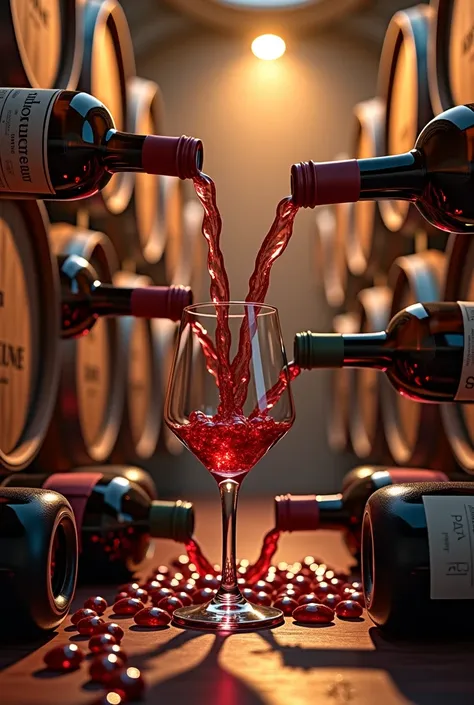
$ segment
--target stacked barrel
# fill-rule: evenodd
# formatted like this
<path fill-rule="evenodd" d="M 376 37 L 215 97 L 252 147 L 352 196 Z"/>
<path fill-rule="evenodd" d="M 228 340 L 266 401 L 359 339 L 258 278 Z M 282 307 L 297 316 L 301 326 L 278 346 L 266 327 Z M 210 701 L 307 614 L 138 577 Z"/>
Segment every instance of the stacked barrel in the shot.
<path fill-rule="evenodd" d="M 116 464 L 154 464 L 162 453 L 179 453 L 182 447 L 162 424 L 164 398 L 178 324 L 172 321 L 123 318 L 98 320 L 88 334 L 76 339 L 60 340 L 59 315 L 61 292 L 57 262 L 72 254 L 90 261 L 102 282 L 128 287 L 172 284 L 191 286 L 201 298 L 205 272 L 204 241 L 201 235 L 202 209 L 196 200 L 190 200 L 181 179 L 144 174 L 122 173 L 114 175 L 107 186 L 90 199 L 70 202 L 0 201 L 0 326 L 0 473 L 5 474 L 30 467 L 49 473 L 112 462 Z M 139 134 L 160 134 L 163 127 L 163 101 L 158 85 L 137 76 L 132 41 L 124 11 L 117 0 L 59 0 L 37 3 L 8 0 L 1 3 L 0 84 L 4 86 L 80 90 L 93 94 L 111 110 L 117 129 Z"/>
<path fill-rule="evenodd" d="M 369 201 L 318 208 L 315 213 L 318 272 L 327 303 L 334 311 L 333 332 L 372 332 L 384 329 L 389 321 L 399 310 L 416 302 L 470 300 L 474 298 L 474 247 L 467 237 L 445 234 L 429 226 L 409 201 Z M 472 60 L 472 43 L 464 36 L 474 17 L 471 0 L 433 0 L 430 5 L 420 5 L 396 13 L 388 26 L 381 54 L 376 97 L 354 106 L 354 133 L 352 157 L 364 158 L 411 151 L 420 131 L 433 116 L 455 105 L 474 102 L 474 72 Z M 353 451 L 363 462 L 449 469 L 457 463 L 467 472 L 474 472 L 474 412 L 468 404 L 433 405 L 416 403 L 394 391 L 383 375 L 371 370 L 354 369 L 332 372 L 332 412 L 328 421 L 328 443 L 335 451 Z"/>

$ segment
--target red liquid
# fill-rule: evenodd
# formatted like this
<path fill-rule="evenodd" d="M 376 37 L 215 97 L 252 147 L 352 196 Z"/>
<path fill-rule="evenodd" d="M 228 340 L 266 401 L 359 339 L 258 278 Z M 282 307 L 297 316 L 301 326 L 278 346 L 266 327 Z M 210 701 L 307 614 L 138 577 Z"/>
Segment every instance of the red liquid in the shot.
<path fill-rule="evenodd" d="M 191 539 L 185 546 L 190 562 L 194 564 L 198 573 L 202 576 L 207 574 L 214 575 L 215 571 L 213 566 L 207 559 L 202 552 L 201 548 L 195 540 Z"/>
<path fill-rule="evenodd" d="M 280 533 L 277 529 L 273 529 L 264 536 L 260 555 L 256 562 L 247 569 L 245 576 L 246 581 L 250 583 L 256 582 L 262 577 L 267 575 L 273 557 L 277 550 Z"/>
<path fill-rule="evenodd" d="M 176 430 L 180 438 L 185 444 L 203 464 L 219 481 L 230 478 L 236 479 L 250 470 L 265 454 L 291 427 L 291 422 L 279 422 L 268 416 L 249 419 L 243 416 L 216 416 L 212 418 L 198 411 L 191 414 L 189 424 L 176 426 Z"/>

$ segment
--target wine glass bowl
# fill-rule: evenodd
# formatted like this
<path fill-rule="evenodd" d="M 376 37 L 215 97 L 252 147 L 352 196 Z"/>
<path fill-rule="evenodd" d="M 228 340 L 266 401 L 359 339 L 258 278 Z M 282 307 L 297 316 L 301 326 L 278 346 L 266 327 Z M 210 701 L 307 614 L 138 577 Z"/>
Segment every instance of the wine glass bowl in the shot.
<path fill-rule="evenodd" d="M 179 608 L 174 614 L 175 624 L 202 629 L 252 629 L 273 626 L 282 622 L 282 612 L 274 608 L 251 605 L 241 594 L 237 584 L 235 564 L 235 516 L 239 486 L 249 471 L 291 427 L 295 417 L 287 363 L 277 311 L 274 307 L 257 303 L 226 302 L 218 303 L 196 304 L 185 309 L 178 336 L 165 407 L 165 420 L 172 431 L 211 473 L 219 485 L 223 511 L 223 540 L 222 583 L 214 599 L 206 605 Z M 196 387 L 193 378 L 204 370 L 205 380 Z"/>

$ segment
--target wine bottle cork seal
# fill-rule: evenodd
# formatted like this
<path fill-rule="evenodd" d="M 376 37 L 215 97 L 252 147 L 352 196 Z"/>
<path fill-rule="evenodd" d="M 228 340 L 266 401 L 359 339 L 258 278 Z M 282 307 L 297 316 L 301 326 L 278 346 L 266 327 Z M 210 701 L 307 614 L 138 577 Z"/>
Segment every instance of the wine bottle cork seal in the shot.
<path fill-rule="evenodd" d="M 41 0 L 41 2 L 25 2 L 25 0 L 4 0 L 0 5 L 0 25 L 2 32 L 2 40 L 0 48 L 0 81 L 3 86 L 27 87 L 44 89 L 59 88 L 73 90 L 77 87 L 82 61 L 82 16 L 83 4 L 74 0 Z"/>
<path fill-rule="evenodd" d="M 354 370 L 347 368 L 332 369 L 330 380 L 331 389 L 329 397 L 330 406 L 327 423 L 327 434 L 329 447 L 336 452 L 352 452 L 352 446 L 349 433 L 350 385 Z M 333 320 L 333 332 L 341 334 L 359 332 L 359 316 L 354 312 L 336 315 Z"/>
<path fill-rule="evenodd" d="M 49 222 L 43 204 L 35 201 L 4 201 L 0 202 L 0 242 L 2 255 L 0 269 L 0 468 L 10 472 L 22 469 L 33 461 L 44 439 L 52 416 L 59 379 L 60 350 L 58 309 L 59 305 L 59 284 L 57 267 L 51 253 L 48 238 Z"/>
<path fill-rule="evenodd" d="M 428 30 L 433 17 L 433 8 L 419 4 L 412 8 L 398 12 L 392 17 L 385 36 L 380 59 L 378 81 L 378 96 L 386 105 L 383 147 L 383 153 L 390 154 L 404 153 L 413 149 L 417 137 L 421 130 L 433 117 L 429 95 L 427 70 Z M 426 226 L 414 205 L 407 201 L 395 201 L 383 200 L 379 205 L 381 215 L 386 226 L 391 231 L 411 236 L 416 228 Z"/>
<path fill-rule="evenodd" d="M 432 0 L 434 15 L 429 34 L 428 63 L 429 88 L 433 113 L 438 114 L 457 105 L 467 104 L 472 102 L 474 84 L 473 47 L 470 34 L 474 21 L 474 8 L 471 0 Z"/>
<path fill-rule="evenodd" d="M 131 258 L 139 265 L 157 263 L 162 256 L 166 241 L 166 231 L 164 219 L 163 190 L 160 184 L 161 176 L 138 172 L 133 177 L 133 191 L 127 207 L 117 218 L 113 218 L 108 231 L 115 243 L 121 259 Z M 163 100 L 161 92 L 156 82 L 133 76 L 127 80 L 127 131 L 132 134 L 145 135 L 159 135 L 162 131 Z"/>
<path fill-rule="evenodd" d="M 103 463 L 109 456 L 115 444 L 120 426 L 125 393 L 125 354 L 117 320 L 110 317 L 98 320 L 88 334 L 77 339 L 62 340 L 62 351 L 61 380 L 54 416 L 38 459 L 39 466 L 50 472 L 68 470 L 77 465 L 90 465 Z M 76 228 L 67 224 L 56 224 L 51 227 L 50 240 L 54 253 L 59 256 L 77 255 L 92 264 L 101 282 L 110 283 L 114 272 L 119 268 L 113 245 L 104 234 Z"/>
<path fill-rule="evenodd" d="M 150 320 L 127 317 L 118 317 L 117 322 L 123 342 L 126 361 L 126 389 L 121 422 L 115 447 L 112 454 L 112 461 L 142 462 L 152 457 L 156 450 L 162 419 L 162 398 L 155 392 L 161 384 L 162 371 L 160 358 Z M 147 288 L 151 283 L 150 278 L 123 271 L 114 274 L 113 279 L 114 286 Z"/>
<path fill-rule="evenodd" d="M 294 495 L 289 494 L 276 496 L 274 500 L 275 522 L 275 529 L 282 531 L 310 531 L 319 529 L 319 508 L 316 495 Z"/>
<path fill-rule="evenodd" d="M 350 398 L 349 428 L 351 441 L 354 451 L 358 458 L 363 459 L 371 458 L 376 462 L 388 463 L 392 461 L 385 437 L 382 416 L 382 387 L 386 382 L 381 373 L 377 370 L 365 368 L 351 370 L 349 400 Z M 377 286 L 360 291 L 357 298 L 357 310 L 359 322 L 359 333 L 372 333 L 385 330 L 389 322 L 392 299 L 392 290 L 386 286 Z"/>
<path fill-rule="evenodd" d="M 76 585 L 78 552 L 76 527 L 71 507 L 65 498 L 56 492 L 22 487 L 1 487 L 0 500 L 5 511 L 11 515 L 11 521 L 23 530 L 11 541 L 11 524 L 3 522 L 0 532 L 0 540 L 2 544 L 2 567 L 6 580 L 3 585 L 0 615 L 2 622 L 2 633 L 17 636 L 24 631 L 31 635 L 32 631 L 56 629 L 61 623 L 70 609 Z"/>
<path fill-rule="evenodd" d="M 160 500 L 151 503 L 149 515 L 150 535 L 159 537 L 164 536 L 171 538 L 177 542 L 186 543 L 191 539 L 194 531 L 194 514 L 193 505 L 189 502 L 180 500 L 174 501 L 166 501 Z"/>
<path fill-rule="evenodd" d="M 121 5 L 115 0 L 86 0 L 84 8 L 84 48 L 82 68 L 79 80 L 78 89 L 93 95 L 106 105 L 113 117 L 118 131 L 126 129 L 128 109 L 127 82 L 136 72 L 132 41 L 126 17 Z M 105 227 L 110 214 L 115 215 L 123 213 L 131 199 L 135 179 L 131 173 L 123 172 L 114 175 L 106 187 L 89 199 L 89 208 L 96 226 Z M 77 205 L 72 204 L 71 208 L 77 209 Z"/>
<path fill-rule="evenodd" d="M 393 458 L 398 465 L 429 466 L 442 469 L 444 464 L 449 465 L 446 439 L 442 427 L 439 406 L 431 404 L 419 404 L 398 394 L 389 384 L 382 385 L 383 419 L 386 439 Z M 440 252 L 428 251 L 398 258 L 391 267 L 388 278 L 388 285 L 393 292 L 390 314 L 390 319 L 404 308 L 413 304 L 439 301 L 443 291 L 445 272 L 445 254 Z"/>
<path fill-rule="evenodd" d="M 448 244 L 446 253 L 447 265 L 445 282 L 442 297 L 443 301 L 474 301 L 474 243 L 470 237 L 464 237 L 460 235 L 451 235 Z M 441 405 L 441 413 L 444 429 L 451 449 L 458 463 L 466 472 L 474 474 L 474 405 L 467 403 L 457 403 Z"/>
<path fill-rule="evenodd" d="M 344 357 L 344 343 L 341 335 L 328 333 L 322 334 L 307 331 L 295 335 L 294 342 L 294 360 L 297 365 L 303 369 L 334 367 L 342 366 Z"/>
<path fill-rule="evenodd" d="M 299 207 L 312 208 L 318 205 L 323 205 L 358 201 L 360 193 L 360 172 L 356 159 L 331 162 L 317 162 L 311 161 L 294 164 L 291 169 L 291 190 L 293 202 Z"/>

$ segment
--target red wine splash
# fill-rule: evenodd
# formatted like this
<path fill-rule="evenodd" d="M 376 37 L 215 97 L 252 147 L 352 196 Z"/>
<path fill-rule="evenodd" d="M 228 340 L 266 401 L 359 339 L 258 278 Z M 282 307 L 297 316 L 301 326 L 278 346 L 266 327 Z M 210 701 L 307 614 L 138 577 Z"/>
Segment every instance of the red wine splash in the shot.
<path fill-rule="evenodd" d="M 278 543 L 280 535 L 280 531 L 276 529 L 272 529 L 264 537 L 261 550 L 259 557 L 255 563 L 246 570 L 245 577 L 246 581 L 250 584 L 254 583 L 267 574 L 271 564 L 272 559 L 276 552 L 278 547 Z"/>
<path fill-rule="evenodd" d="M 190 539 L 185 545 L 186 550 L 190 561 L 196 567 L 196 571 L 202 576 L 209 574 L 215 575 L 215 571 L 213 566 L 204 555 L 201 548 L 195 539 Z"/>

